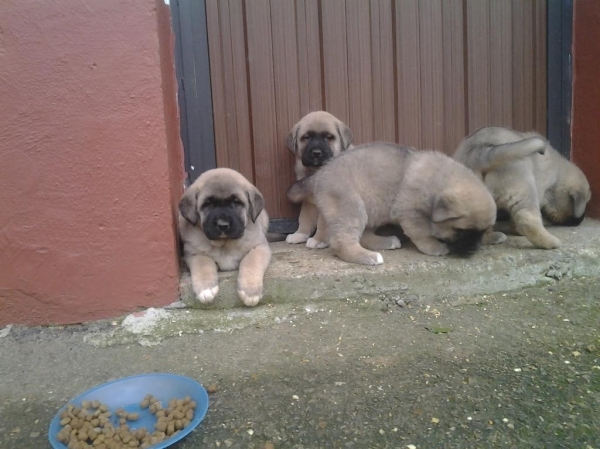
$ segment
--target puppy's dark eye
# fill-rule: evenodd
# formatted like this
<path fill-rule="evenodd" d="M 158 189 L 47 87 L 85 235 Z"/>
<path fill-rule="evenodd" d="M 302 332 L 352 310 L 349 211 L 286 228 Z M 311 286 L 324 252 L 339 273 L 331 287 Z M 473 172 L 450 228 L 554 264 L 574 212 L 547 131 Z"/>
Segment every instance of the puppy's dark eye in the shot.
<path fill-rule="evenodd" d="M 331 141 L 335 139 L 336 138 L 332 135 L 327 135 L 326 138 L 328 141 Z"/>
<path fill-rule="evenodd" d="M 243 202 L 238 199 L 232 199 L 231 201 L 231 205 L 234 206 L 243 206 L 244 204 Z"/>
<path fill-rule="evenodd" d="M 310 135 L 308 134 L 306 134 L 302 136 L 300 140 L 303 141 L 305 141 L 309 139 L 310 137 Z"/>
<path fill-rule="evenodd" d="M 208 208 L 213 206 L 214 205 L 212 201 L 211 200 L 208 200 L 204 201 L 201 207 L 204 209 L 204 208 Z"/>

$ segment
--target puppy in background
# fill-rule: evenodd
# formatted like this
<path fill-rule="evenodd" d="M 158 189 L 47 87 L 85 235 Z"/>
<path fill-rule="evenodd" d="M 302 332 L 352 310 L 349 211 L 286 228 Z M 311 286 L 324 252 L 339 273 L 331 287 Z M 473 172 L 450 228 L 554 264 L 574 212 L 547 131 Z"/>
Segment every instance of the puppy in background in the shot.
<path fill-rule="evenodd" d="M 376 228 L 388 224 L 399 225 L 419 250 L 427 255 L 440 256 L 450 253 L 462 256 L 471 255 L 477 250 L 485 232 L 495 223 L 496 207 L 492 197 L 481 181 L 467 168 L 441 153 L 433 151 L 419 151 L 389 143 L 372 143 L 358 146 L 334 159 L 314 174 L 295 183 L 288 191 L 288 198 L 295 203 L 308 198 L 315 202 L 324 221 L 330 244 L 338 257 L 348 262 L 369 265 L 383 264 L 383 256 L 376 250 L 400 248 L 400 242 L 396 236 L 379 236 L 372 231 Z"/>
<path fill-rule="evenodd" d="M 506 211 L 510 216 L 514 230 L 528 239 L 534 246 L 545 249 L 559 248 L 560 241 L 546 230 L 543 223 L 543 218 L 555 225 L 578 226 L 584 218 L 586 206 L 591 197 L 590 186 L 585 176 L 579 168 L 564 158 L 539 134 L 532 132 L 524 133 L 501 127 L 485 127 L 474 132 L 463 141 L 454 154 L 454 158 L 468 167 L 483 181 L 492 194 L 500 213 Z M 506 236 L 500 232 L 495 232 L 490 236 L 497 241 L 506 241 Z"/>
<path fill-rule="evenodd" d="M 237 171 L 225 168 L 219 168 L 206 171 L 184 192 L 179 204 L 179 215 L 178 219 L 179 231 L 183 245 L 183 257 L 190 270 L 193 289 L 199 301 L 203 303 L 212 303 L 218 292 L 218 270 L 225 271 L 239 270 L 237 291 L 240 299 L 246 306 L 256 306 L 263 295 L 263 278 L 270 261 L 271 253 L 266 236 L 269 223 L 268 215 L 264 208 L 264 199 L 256 187 Z"/>
<path fill-rule="evenodd" d="M 306 115 L 295 125 L 285 139 L 286 146 L 295 155 L 295 169 L 296 179 L 300 180 L 316 171 L 331 159 L 336 157 L 351 147 L 353 135 L 350 129 L 342 122 L 332 115 L 324 111 L 316 111 Z M 308 200 L 302 202 L 299 218 L 299 226 L 296 232 L 287 236 L 286 242 L 292 244 L 302 243 L 306 242 L 306 246 L 310 248 L 322 248 L 327 246 L 323 233 L 319 230 L 318 221 L 319 216 L 316 206 Z M 315 237 L 311 237 L 316 228 Z"/>

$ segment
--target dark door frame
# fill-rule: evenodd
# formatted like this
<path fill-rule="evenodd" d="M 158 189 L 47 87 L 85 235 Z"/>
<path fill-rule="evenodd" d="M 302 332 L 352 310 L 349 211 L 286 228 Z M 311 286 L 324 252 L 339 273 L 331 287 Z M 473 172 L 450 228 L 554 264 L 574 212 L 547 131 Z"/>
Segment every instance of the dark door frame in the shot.
<path fill-rule="evenodd" d="M 569 158 L 571 149 L 571 116 L 572 94 L 572 45 L 573 11 L 573 0 L 547 0 L 547 63 L 548 67 L 547 80 L 547 134 L 549 142 L 564 156 Z"/>
<path fill-rule="evenodd" d="M 184 149 L 185 170 L 188 175 L 187 185 L 195 180 L 202 172 L 216 167 L 216 155 L 210 73 L 210 67 L 205 0 L 170 0 L 173 31 L 175 36 L 175 56 L 181 131 L 181 137 Z M 547 0 L 547 103 L 548 107 L 547 122 L 548 137 L 553 146 L 567 158 L 570 154 L 571 103 L 572 91 L 572 38 L 573 0 Z M 270 232 L 292 233 L 297 229 L 297 219 L 276 219 L 271 221 Z"/>

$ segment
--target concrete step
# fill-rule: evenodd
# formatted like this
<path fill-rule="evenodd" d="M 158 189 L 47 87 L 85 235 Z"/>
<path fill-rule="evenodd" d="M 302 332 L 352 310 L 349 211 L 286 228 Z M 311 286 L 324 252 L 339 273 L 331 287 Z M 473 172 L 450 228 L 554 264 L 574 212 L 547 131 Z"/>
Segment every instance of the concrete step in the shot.
<path fill-rule="evenodd" d="M 384 265 L 370 267 L 346 263 L 335 257 L 330 249 L 310 250 L 301 245 L 291 245 L 281 242 L 272 244 L 273 257 L 265 278 L 265 295 L 260 305 L 286 303 L 293 305 L 310 304 L 326 301 L 366 298 L 376 298 L 397 301 L 425 301 L 430 302 L 455 296 L 490 294 L 518 289 L 569 277 L 600 276 L 600 221 L 587 219 L 578 227 L 549 227 L 550 232 L 561 240 L 563 246 L 554 250 L 535 249 L 524 237 L 512 236 L 502 245 L 485 247 L 469 259 L 427 256 L 419 252 L 409 243 L 399 250 L 383 251 Z M 203 305 L 195 300 L 188 273 L 183 274 L 180 285 L 181 304 L 191 308 L 208 309 L 230 309 L 245 306 L 237 299 L 236 288 L 237 272 L 220 273 L 220 292 L 212 305 Z"/>

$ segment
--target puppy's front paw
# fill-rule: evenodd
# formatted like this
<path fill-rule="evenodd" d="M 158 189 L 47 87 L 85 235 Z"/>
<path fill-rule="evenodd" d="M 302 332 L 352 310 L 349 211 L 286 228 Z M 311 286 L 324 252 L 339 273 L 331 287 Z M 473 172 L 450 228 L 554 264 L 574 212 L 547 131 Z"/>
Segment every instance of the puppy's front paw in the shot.
<path fill-rule="evenodd" d="M 449 252 L 448 246 L 434 239 L 430 240 L 422 240 L 413 242 L 417 247 L 420 251 L 427 255 L 434 256 L 440 256 L 447 255 Z"/>
<path fill-rule="evenodd" d="M 195 293 L 197 298 L 201 303 L 206 304 L 211 303 L 217 295 L 219 290 L 219 286 L 215 285 L 214 287 L 208 288 L 194 288 Z"/>
<path fill-rule="evenodd" d="M 307 248 L 316 249 L 321 249 L 329 247 L 329 243 L 325 241 L 320 241 L 316 239 L 313 236 L 306 241 L 306 246 Z"/>
<path fill-rule="evenodd" d="M 502 232 L 494 231 L 495 232 L 491 232 L 484 234 L 483 241 L 482 243 L 485 245 L 495 245 L 503 243 L 507 240 L 507 236 L 503 233 Z"/>
<path fill-rule="evenodd" d="M 246 285 L 242 285 L 241 282 L 238 286 L 238 290 L 237 292 L 240 299 L 244 304 L 249 307 L 253 307 L 257 305 L 263 296 L 263 285 L 256 286 Z"/>
<path fill-rule="evenodd" d="M 297 244 L 306 242 L 309 238 L 309 235 L 301 233 L 295 232 L 297 233 L 289 234 L 286 238 L 286 242 L 290 244 Z"/>
<path fill-rule="evenodd" d="M 390 236 L 388 237 L 389 243 L 389 245 L 386 249 L 392 250 L 401 248 L 401 243 L 400 239 L 396 236 Z"/>

